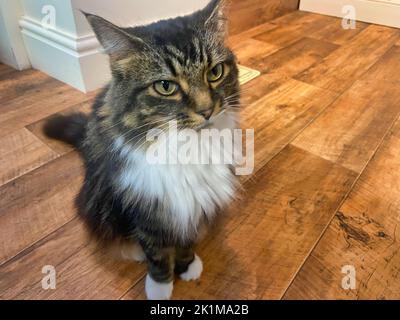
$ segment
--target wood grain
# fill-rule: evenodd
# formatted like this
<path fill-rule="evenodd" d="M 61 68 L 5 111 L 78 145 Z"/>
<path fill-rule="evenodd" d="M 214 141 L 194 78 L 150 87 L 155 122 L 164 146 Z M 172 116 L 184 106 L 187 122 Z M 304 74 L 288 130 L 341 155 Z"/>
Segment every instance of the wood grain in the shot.
<path fill-rule="evenodd" d="M 267 1 L 261 0 L 250 0 L 244 1 L 238 0 L 234 0 L 229 3 L 228 17 L 230 24 L 229 30 L 231 35 L 240 33 L 247 29 L 248 29 L 263 23 L 283 14 L 296 10 L 299 4 L 299 0 L 287 0 L 283 1 L 277 0 L 271 0 Z"/>
<path fill-rule="evenodd" d="M 174 291 L 174 299 L 260 299 L 280 299 L 305 258 L 312 248 L 356 177 L 355 173 L 289 145 L 260 171 L 254 181 L 246 185 L 246 194 L 226 212 L 223 221 L 219 222 L 220 227 L 212 231 L 198 249 L 199 254 L 204 260 L 204 273 L 200 281 L 191 283 L 176 281 Z M 128 299 L 144 298 L 143 280 L 123 298 Z"/>
<path fill-rule="evenodd" d="M 278 25 L 276 26 L 293 25 L 307 25 L 311 23 L 316 20 L 324 20 L 325 22 L 329 22 L 334 20 L 334 18 L 327 16 L 325 16 L 308 12 L 297 10 L 281 16 L 269 22 L 271 24 Z"/>
<path fill-rule="evenodd" d="M 249 38 L 244 40 L 237 42 L 231 45 L 232 50 L 233 50 L 237 57 L 239 64 L 252 68 L 257 69 L 259 66 L 259 60 L 264 58 L 277 51 L 279 47 L 260 41 L 253 39 Z"/>
<path fill-rule="evenodd" d="M 226 42 L 227 42 L 228 46 L 231 46 L 240 42 L 256 36 L 268 30 L 272 30 L 277 29 L 277 25 L 268 22 L 263 24 L 262 24 L 235 35 L 229 35 L 229 36 Z"/>
<path fill-rule="evenodd" d="M 320 40 L 322 40 L 336 44 L 341 45 L 347 44 L 351 40 L 368 26 L 369 24 L 357 21 L 355 29 L 344 29 L 342 26 L 342 19 L 337 18 L 330 21 L 332 22 L 327 23 L 318 30 L 310 34 L 309 37 Z"/>
<path fill-rule="evenodd" d="M 399 63 L 396 57 L 400 49 L 394 48 L 387 53 L 371 70 L 365 77 L 359 80 L 346 92 L 292 143 L 297 146 L 324 158 L 335 162 L 357 172 L 361 172 L 380 143 L 383 137 L 400 112 L 400 85 L 393 85 L 396 75 L 392 72 L 386 72 L 392 68 L 399 68 Z"/>
<path fill-rule="evenodd" d="M 384 54 L 380 60 L 368 70 L 368 72 L 361 79 L 367 82 L 373 82 L 374 80 L 378 82 L 384 82 L 381 84 L 389 87 L 396 86 L 400 86 L 400 80 L 398 72 L 400 69 L 400 61 L 399 57 L 400 53 L 400 47 L 394 46 Z M 364 92 L 366 98 L 372 94 L 375 94 L 375 90 L 374 90 L 367 94 L 365 89 L 361 91 Z M 389 96 L 396 95 L 395 91 L 392 95 L 388 89 L 389 93 Z M 379 98 L 383 99 L 387 96 L 382 96 Z M 367 83 L 364 84 L 368 85 Z"/>
<path fill-rule="evenodd" d="M 0 188 L 0 224 L 2 232 L 0 234 L 0 265 L 32 244 L 55 230 L 70 220 L 75 216 L 74 198 L 80 187 L 82 180 L 82 163 L 77 153 L 72 152 L 63 157 L 56 159 L 37 169 L 5 185 Z"/>
<path fill-rule="evenodd" d="M 66 108 L 82 102 L 88 101 L 94 98 L 96 92 L 92 92 L 88 94 L 84 94 L 69 86 L 53 79 L 53 80 L 37 88 L 34 94 L 27 92 L 16 98 L 6 102 L 1 106 L 0 121 L 0 135 L 4 135 L 37 121 Z"/>
<path fill-rule="evenodd" d="M 397 124 L 389 133 L 377 153 L 361 176 L 352 192 L 338 212 L 316 248 L 304 265 L 285 296 L 286 299 L 400 299 L 400 247 L 397 241 L 400 222 L 400 190 L 399 186 L 400 176 L 400 152 L 400 120 Z M 342 267 L 346 265 L 354 266 L 356 273 L 356 288 L 345 290 L 342 286 L 342 279 L 347 275 L 342 273 Z"/>
<path fill-rule="evenodd" d="M 241 102 L 243 105 L 242 109 L 249 107 L 258 100 L 262 98 L 267 94 L 270 93 L 289 80 L 287 76 L 275 73 L 270 73 L 272 74 L 267 74 L 261 75 L 255 79 L 249 82 L 242 86 L 241 91 Z"/>
<path fill-rule="evenodd" d="M 295 11 L 281 17 L 255 26 L 247 30 L 243 30 L 238 34 L 230 34 L 228 40 L 228 44 L 232 45 L 248 39 L 253 38 L 261 34 L 268 32 L 278 32 L 279 28 L 286 25 L 297 26 L 308 25 L 316 21 L 324 20 L 325 22 L 332 21 L 330 17 L 324 17 L 320 15 L 313 14 L 300 11 Z M 310 33 L 302 35 L 302 36 L 300 37 L 306 36 Z M 280 47 L 276 45 L 274 46 Z"/>
<path fill-rule="evenodd" d="M 42 268 L 47 265 L 56 267 L 66 259 L 90 243 L 89 239 L 82 225 L 78 219 L 73 219 L 59 229 L 50 234 L 7 262 L 0 266 L 0 276 L 2 280 L 0 283 L 0 299 L 15 299 L 18 294 L 25 294 L 26 297 L 33 292 L 37 293 L 42 290 L 41 281 L 43 277 Z"/>
<path fill-rule="evenodd" d="M 282 23 L 278 21 L 276 28 L 272 28 L 257 35 L 253 38 L 282 47 L 287 46 L 297 41 L 301 38 L 306 36 L 309 34 L 318 30 L 333 18 L 320 15 L 304 15 L 297 19 L 292 19 L 290 14 L 286 16 L 288 23 Z"/>
<path fill-rule="evenodd" d="M 0 77 L 0 103 L 5 103 L 11 100 L 24 94 L 34 94 L 38 89 L 41 86 L 55 81 L 47 75 L 43 73 L 33 69 L 28 70 L 20 71 L 13 70 L 8 73 L 6 78 L 2 81 Z"/>
<path fill-rule="evenodd" d="M 11 75 L 14 75 L 19 72 L 18 71 L 14 69 L 7 65 L 0 63 L 0 81 L 6 80 L 6 79 L 10 78 Z"/>
<path fill-rule="evenodd" d="M 251 59 L 251 64 L 253 68 L 255 68 L 263 73 L 277 73 L 291 77 L 305 70 L 311 66 L 321 61 L 335 50 L 339 47 L 338 46 L 330 43 L 305 37 L 306 38 L 301 38 L 284 48 L 279 50 L 274 53 L 265 55 L 259 55 Z"/>
<path fill-rule="evenodd" d="M 15 132 L 0 138 L 0 186 L 26 173 L 27 173 L 56 158 L 57 154 L 48 147 L 26 129 L 23 128 Z"/>
<path fill-rule="evenodd" d="M 312 84 L 319 87 L 338 92 L 342 92 L 348 88 L 374 64 L 378 61 L 380 57 L 388 51 L 399 37 L 400 31 L 398 30 L 382 26 L 370 25 L 345 45 L 338 49 L 328 56 L 320 63 L 313 66 L 296 76 L 296 79 Z"/>
<path fill-rule="evenodd" d="M 5 280 L 0 283 L 0 298 L 5 299 L 118 299 L 145 274 L 145 265 L 114 259 L 108 255 L 106 251 L 100 249 L 95 242 L 91 240 L 81 222 L 77 218 L 73 220 L 54 232 L 14 259 L 0 267 L 0 274 Z M 45 265 L 55 266 L 57 277 L 56 290 L 43 290 L 40 282 L 44 275 L 40 272 Z M 20 277 L 22 273 L 24 277 L 22 282 Z"/>
<path fill-rule="evenodd" d="M 249 129 L 254 129 L 255 144 L 254 148 L 255 154 L 255 172 L 260 168 L 287 145 L 304 128 L 328 106 L 335 100 L 336 94 L 306 84 L 292 79 L 290 79 L 262 98 L 246 108 L 242 113 L 242 128 Z"/>

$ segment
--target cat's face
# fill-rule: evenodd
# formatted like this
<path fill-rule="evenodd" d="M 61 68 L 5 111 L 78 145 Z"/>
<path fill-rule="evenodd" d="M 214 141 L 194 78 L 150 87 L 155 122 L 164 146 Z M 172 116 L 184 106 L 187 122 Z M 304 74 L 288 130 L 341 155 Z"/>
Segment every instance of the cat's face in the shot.
<path fill-rule="evenodd" d="M 110 57 L 113 79 L 101 113 L 108 116 L 108 123 L 115 125 L 122 131 L 133 130 L 140 127 L 142 131 L 156 127 L 165 128 L 170 120 L 176 120 L 179 128 L 188 128 L 199 129 L 209 124 L 222 113 L 230 110 L 232 105 L 237 106 L 239 98 L 238 72 L 234 55 L 224 44 L 225 34 L 225 22 L 223 18 L 220 0 L 213 0 L 206 8 L 191 15 L 158 22 L 151 25 L 127 29 L 122 29 L 96 16 L 86 15 L 101 43 Z"/>

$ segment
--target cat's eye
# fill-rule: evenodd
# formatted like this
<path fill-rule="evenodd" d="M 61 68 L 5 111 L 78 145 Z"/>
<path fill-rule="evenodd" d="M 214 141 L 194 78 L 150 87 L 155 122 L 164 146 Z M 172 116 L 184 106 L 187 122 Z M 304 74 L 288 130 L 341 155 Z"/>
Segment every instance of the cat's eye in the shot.
<path fill-rule="evenodd" d="M 219 80 L 223 77 L 224 73 L 224 64 L 222 63 L 216 64 L 213 68 L 208 71 L 207 76 L 207 80 L 210 82 L 215 82 Z"/>
<path fill-rule="evenodd" d="M 162 80 L 163 81 L 158 81 L 153 84 L 155 91 L 161 95 L 166 96 L 170 96 L 176 93 L 177 89 L 178 89 L 178 85 L 172 81 Z"/>

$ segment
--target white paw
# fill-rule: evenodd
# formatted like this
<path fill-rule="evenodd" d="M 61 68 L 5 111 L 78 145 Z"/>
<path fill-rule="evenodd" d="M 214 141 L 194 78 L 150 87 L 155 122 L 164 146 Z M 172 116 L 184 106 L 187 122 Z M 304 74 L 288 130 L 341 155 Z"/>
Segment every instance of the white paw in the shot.
<path fill-rule="evenodd" d="M 149 274 L 147 274 L 145 284 L 145 290 L 147 297 L 148 300 L 169 300 L 171 297 L 173 289 L 173 282 L 167 283 L 161 283 L 157 282 L 151 278 Z"/>
<path fill-rule="evenodd" d="M 132 260 L 138 262 L 144 262 L 146 259 L 145 253 L 140 245 L 136 243 L 132 243 L 134 244 L 125 245 L 121 247 L 121 254 L 123 259 L 128 260 Z"/>
<path fill-rule="evenodd" d="M 188 281 L 195 280 L 199 279 L 203 270 L 203 265 L 201 259 L 196 255 L 195 254 L 195 258 L 193 261 L 189 266 L 187 271 L 179 275 L 182 280 Z"/>

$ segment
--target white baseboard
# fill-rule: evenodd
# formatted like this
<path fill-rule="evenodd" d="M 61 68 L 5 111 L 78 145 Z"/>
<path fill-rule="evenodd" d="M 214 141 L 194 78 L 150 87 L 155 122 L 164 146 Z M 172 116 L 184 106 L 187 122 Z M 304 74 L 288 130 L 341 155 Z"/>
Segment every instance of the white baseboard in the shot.
<path fill-rule="evenodd" d="M 105 85 L 111 78 L 109 68 L 108 57 L 99 51 L 100 46 L 97 40 L 93 34 L 86 35 L 81 37 L 76 37 L 60 30 L 46 28 L 39 22 L 27 16 L 23 16 L 20 22 L 25 43 L 31 63 L 34 68 L 42 71 L 57 79 L 66 83 L 84 92 L 89 92 Z"/>
<path fill-rule="evenodd" d="M 371 23 L 400 28 L 400 5 L 398 0 L 301 0 L 300 5 L 300 10 L 329 15 L 339 17 L 343 17 L 342 8 L 347 5 L 353 5 L 356 11 L 356 20 Z"/>

